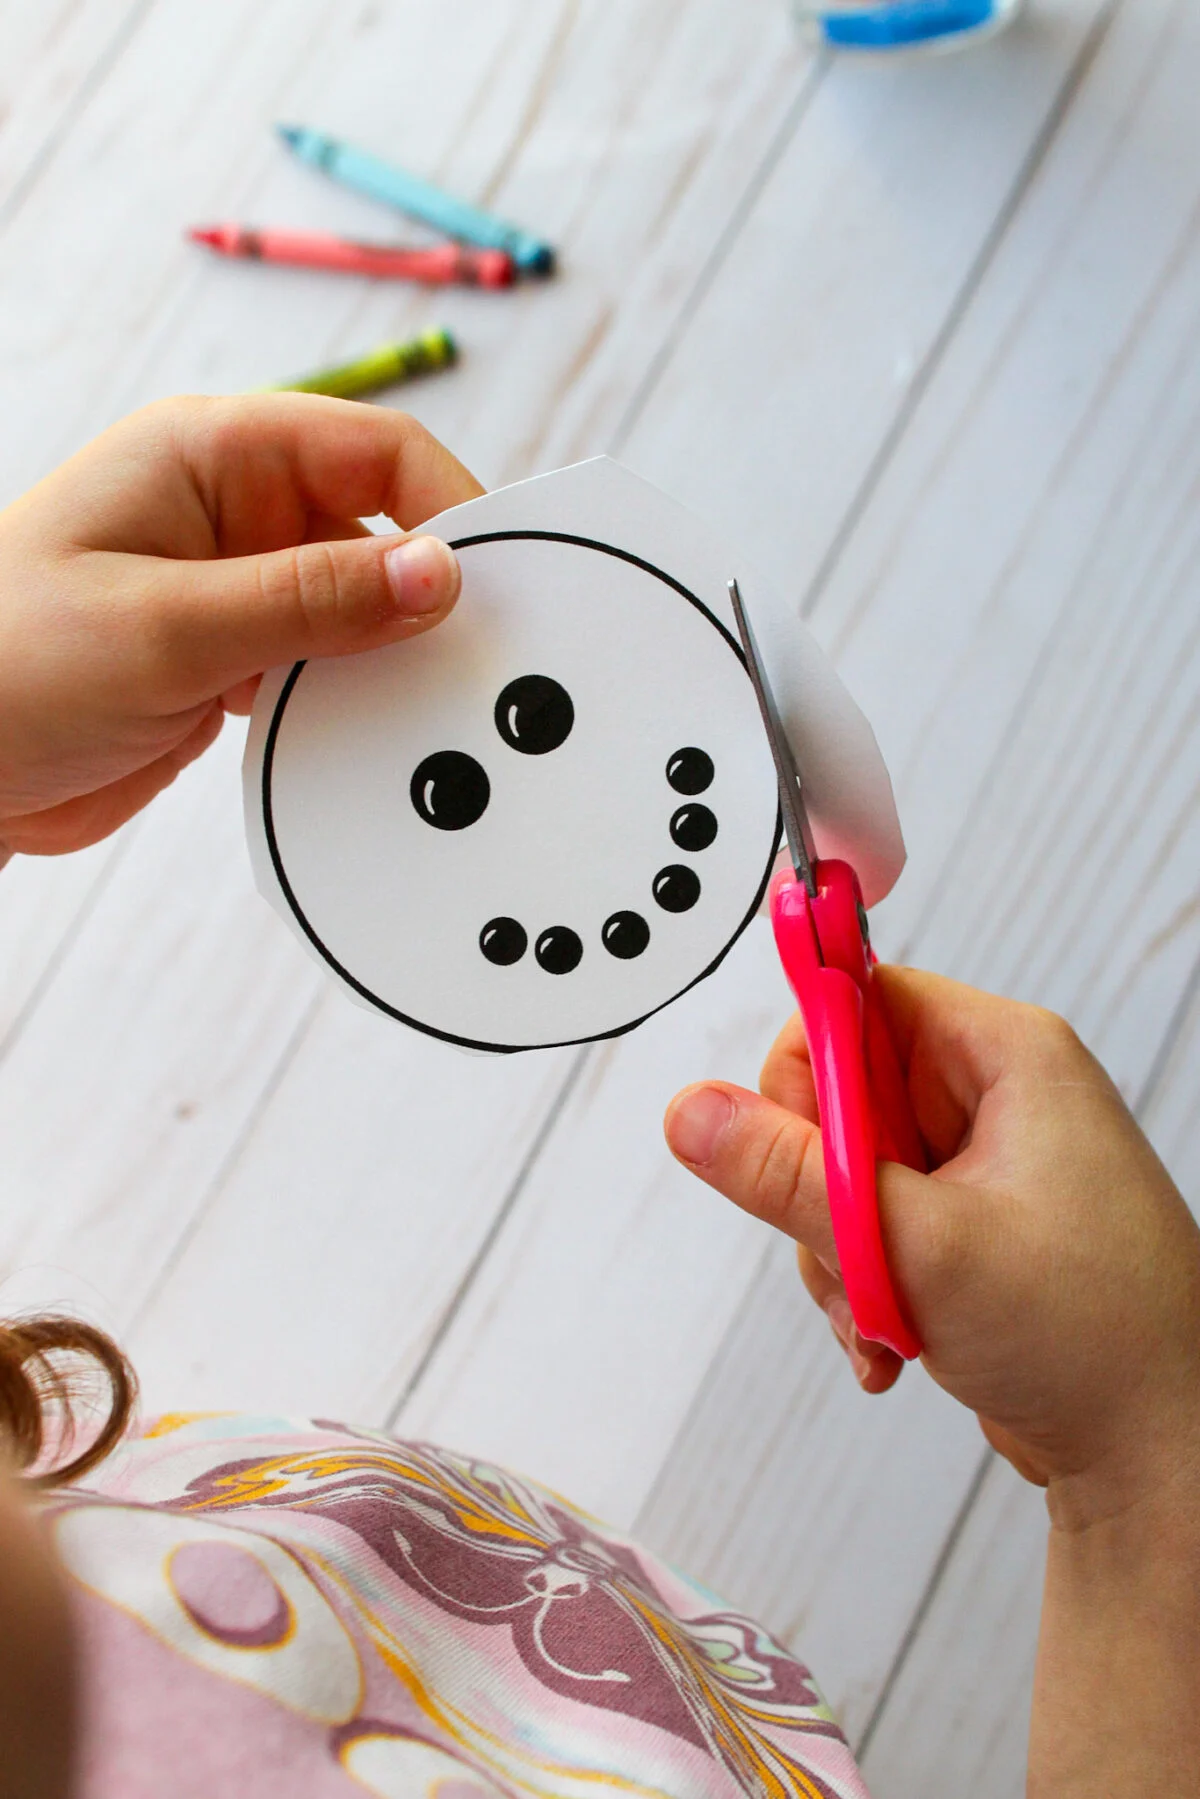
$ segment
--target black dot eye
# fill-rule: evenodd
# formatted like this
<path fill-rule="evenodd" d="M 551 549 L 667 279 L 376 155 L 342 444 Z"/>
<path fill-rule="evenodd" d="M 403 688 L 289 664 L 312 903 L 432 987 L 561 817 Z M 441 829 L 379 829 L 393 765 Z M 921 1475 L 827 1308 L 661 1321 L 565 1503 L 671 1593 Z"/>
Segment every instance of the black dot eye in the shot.
<path fill-rule="evenodd" d="M 712 811 L 702 804 L 688 804 L 677 809 L 670 822 L 670 834 L 676 845 L 686 851 L 697 852 L 708 848 L 716 837 L 718 829 L 717 819 Z"/>
<path fill-rule="evenodd" d="M 614 913 L 606 922 L 602 931 L 602 942 L 609 953 L 620 959 L 632 959 L 642 954 L 650 941 L 650 929 L 644 918 L 634 911 L 627 910 Z"/>
<path fill-rule="evenodd" d="M 483 954 L 493 964 L 503 967 L 511 966 L 520 960 L 526 950 L 528 942 L 527 933 L 518 921 L 510 917 L 500 916 L 489 921 L 480 933 L 479 943 Z"/>
<path fill-rule="evenodd" d="M 478 821 L 490 801 L 490 785 L 487 774 L 479 762 L 463 752 L 448 750 L 429 755 L 419 764 L 410 781 L 410 796 L 415 810 L 426 823 L 445 831 L 462 830 Z"/>
<path fill-rule="evenodd" d="M 574 705 L 566 689 L 548 676 L 528 675 L 511 681 L 502 691 L 496 703 L 494 715 L 496 726 L 505 743 L 524 754 L 541 755 L 559 748 L 570 734 L 574 721 Z"/>
<path fill-rule="evenodd" d="M 703 751 L 695 747 L 685 747 L 675 752 L 668 761 L 666 772 L 668 782 L 675 791 L 685 795 L 696 795 L 706 790 L 714 778 L 714 766 L 710 757 Z"/>
<path fill-rule="evenodd" d="M 569 973 L 577 967 L 582 957 L 583 947 L 580 939 L 575 932 L 564 926 L 555 926 L 547 929 L 538 937 L 535 947 L 535 955 L 540 966 L 548 972 L 558 975 Z"/>
<path fill-rule="evenodd" d="M 671 913 L 681 913 L 691 909 L 700 897 L 701 885 L 699 879 L 692 869 L 682 865 L 669 865 L 661 870 L 654 878 L 652 889 L 654 898 L 660 907 Z"/>

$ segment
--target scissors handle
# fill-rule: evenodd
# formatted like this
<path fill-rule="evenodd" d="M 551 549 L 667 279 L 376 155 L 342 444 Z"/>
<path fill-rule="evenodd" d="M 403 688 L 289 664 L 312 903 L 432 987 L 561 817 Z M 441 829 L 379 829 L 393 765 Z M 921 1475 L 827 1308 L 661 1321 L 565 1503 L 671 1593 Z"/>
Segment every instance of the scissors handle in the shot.
<path fill-rule="evenodd" d="M 814 863 L 817 893 L 812 897 L 789 871 L 777 878 L 771 896 L 772 920 L 781 961 L 804 1020 L 817 1098 L 832 1226 L 842 1276 L 856 1325 L 863 1338 L 884 1343 L 908 1360 L 920 1355 L 921 1345 L 901 1307 L 888 1270 L 881 1233 L 876 1185 L 876 1159 L 898 1160 L 923 1172 L 926 1164 L 900 1064 L 882 1008 L 857 880 L 849 864 L 831 859 Z"/>

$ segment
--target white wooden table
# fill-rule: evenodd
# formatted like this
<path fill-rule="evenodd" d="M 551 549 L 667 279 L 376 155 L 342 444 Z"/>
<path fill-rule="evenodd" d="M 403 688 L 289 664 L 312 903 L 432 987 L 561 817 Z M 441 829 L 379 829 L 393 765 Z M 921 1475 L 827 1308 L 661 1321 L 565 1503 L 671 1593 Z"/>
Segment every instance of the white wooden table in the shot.
<path fill-rule="evenodd" d="M 106 423 L 155 395 L 252 386 L 442 319 L 466 345 L 461 369 L 402 396 L 491 485 L 606 449 L 740 535 L 809 617 L 875 724 L 897 784 L 911 865 L 876 927 L 883 951 L 1063 1009 L 1112 1068 L 1185 1189 L 1200 1190 L 1200 784 L 1200 13 L 1191 0 L 1035 0 L 1023 28 L 970 56 L 897 65 L 828 63 L 795 43 L 777 0 L 69 0 L 0 2 L 0 499 L 13 496 Z M 252 890 L 242 839 L 233 730 L 118 839 L 66 862 L 15 862 L 0 885 L 0 1304 L 77 1304 L 129 1343 L 153 1407 L 271 1406 L 392 1424 L 509 1460 L 645 1536 L 801 1645 L 861 1751 L 878 1799 L 994 1799 L 1019 1794 L 1043 1528 L 1041 1500 L 984 1453 L 974 1425 L 915 1370 L 886 1401 L 861 1398 L 777 1242 L 671 1167 L 658 1120 L 675 1086 L 709 1072 L 749 1080 L 788 1004 L 765 928 L 756 926 L 714 979 L 629 1039 L 581 1054 L 475 1061 L 358 1012 L 326 984 Z M 531 225 L 562 246 L 562 278 L 509 296 L 420 293 L 209 260 L 180 241 L 184 223 L 225 216 L 385 233 L 392 221 L 287 162 L 267 128 L 277 117 L 309 121 L 376 147 Z"/>

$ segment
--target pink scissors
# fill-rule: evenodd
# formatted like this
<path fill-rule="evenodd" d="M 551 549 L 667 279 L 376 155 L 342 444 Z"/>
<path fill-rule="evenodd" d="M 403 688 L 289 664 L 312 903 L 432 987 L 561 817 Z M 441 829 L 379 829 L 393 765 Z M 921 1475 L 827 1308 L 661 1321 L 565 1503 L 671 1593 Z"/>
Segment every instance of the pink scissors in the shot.
<path fill-rule="evenodd" d="M 817 1099 L 833 1233 L 846 1293 L 857 1328 L 864 1338 L 884 1343 L 908 1360 L 919 1356 L 922 1347 L 895 1292 L 883 1248 L 876 1187 L 876 1159 L 894 1160 L 924 1173 L 927 1162 L 873 972 L 876 963 L 858 879 L 847 862 L 816 857 L 797 763 L 773 697 L 737 582 L 729 582 L 729 591 L 748 667 L 765 725 L 778 778 L 781 812 L 793 868 L 779 873 L 771 887 L 771 914 L 777 948 L 805 1025 Z"/>

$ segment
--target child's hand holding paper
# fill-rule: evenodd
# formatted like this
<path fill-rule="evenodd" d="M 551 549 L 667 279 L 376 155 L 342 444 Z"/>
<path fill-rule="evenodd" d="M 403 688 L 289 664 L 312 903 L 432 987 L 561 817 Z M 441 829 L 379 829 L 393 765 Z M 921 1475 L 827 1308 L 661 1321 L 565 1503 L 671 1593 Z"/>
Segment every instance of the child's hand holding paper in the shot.
<path fill-rule="evenodd" d="M 0 527 L 0 851 L 57 854 L 99 841 L 142 807 L 215 739 L 226 711 L 248 711 L 262 670 L 282 662 L 378 647 L 441 621 L 458 595 L 459 575 L 451 552 L 432 537 L 404 542 L 367 533 L 359 518 L 384 512 L 406 530 L 481 491 L 467 471 L 413 419 L 394 412 L 304 395 L 162 402 L 118 424 L 6 511 Z"/>

